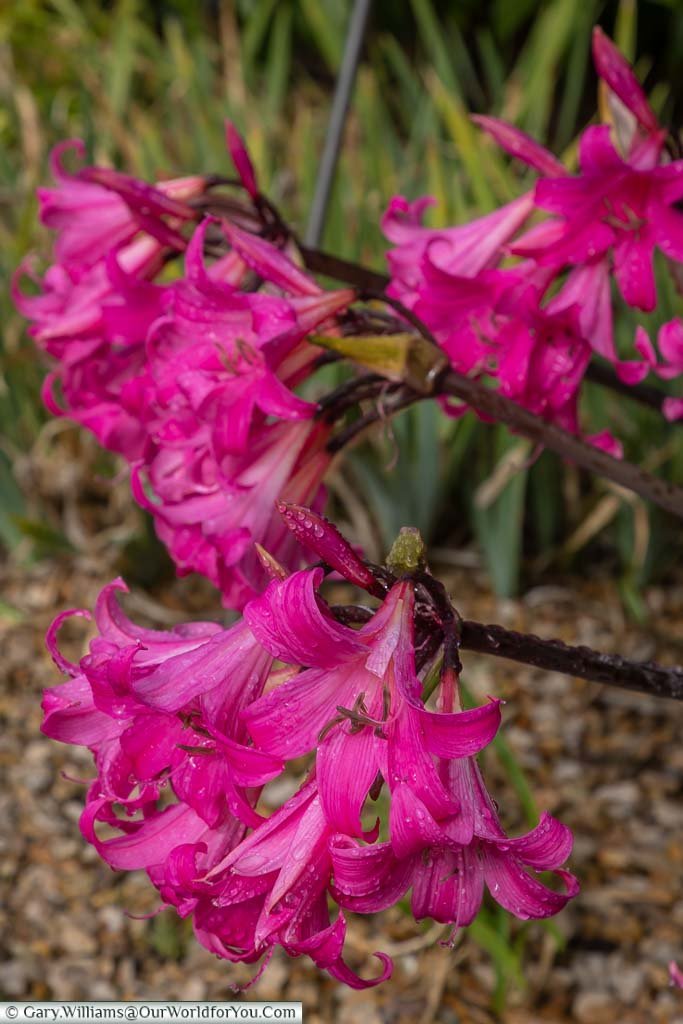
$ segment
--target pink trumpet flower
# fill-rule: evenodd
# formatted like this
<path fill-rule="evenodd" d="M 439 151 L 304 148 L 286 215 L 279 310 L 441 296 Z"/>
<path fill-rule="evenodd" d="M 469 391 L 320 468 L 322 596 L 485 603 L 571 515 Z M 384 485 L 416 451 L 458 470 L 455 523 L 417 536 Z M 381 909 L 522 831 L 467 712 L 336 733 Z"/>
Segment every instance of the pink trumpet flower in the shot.
<path fill-rule="evenodd" d="M 283 763 L 246 745 L 247 734 L 239 716 L 242 709 L 262 691 L 272 662 L 242 621 L 227 631 L 212 623 L 189 623 L 168 633 L 137 628 L 119 609 L 115 594 L 126 587 L 119 579 L 104 589 L 97 602 L 95 621 L 99 631 L 78 667 L 65 661 L 56 647 L 56 632 L 68 612 L 58 617 L 48 635 L 48 645 L 58 665 L 71 676 L 69 681 L 45 692 L 43 732 L 56 739 L 88 746 L 94 753 L 99 778 L 93 789 L 97 803 L 95 818 L 103 815 L 114 801 L 132 808 L 153 808 L 163 786 L 170 782 L 175 793 L 212 829 L 232 815 L 253 826 L 261 819 L 254 813 L 247 791 L 276 776 Z M 97 846 L 106 860 L 108 845 Z M 117 851 L 123 843 L 113 840 Z"/>
<path fill-rule="evenodd" d="M 335 622 L 315 591 L 322 578 L 322 570 L 298 572 L 282 583 L 272 582 L 264 594 L 246 606 L 244 615 L 256 637 L 274 656 L 287 663 L 310 666 L 246 708 L 242 716 L 258 748 L 288 760 L 317 749 L 317 778 L 323 812 L 332 829 L 351 835 L 363 835 L 361 815 L 367 796 L 380 771 L 406 809 L 416 802 L 425 804 L 436 818 L 457 811 L 457 805 L 438 780 L 432 756 L 463 758 L 476 753 L 493 739 L 500 722 L 499 702 L 495 701 L 466 713 L 443 715 L 425 711 L 420 699 L 422 685 L 415 673 L 414 657 L 412 584 L 405 582 L 396 584 L 372 619 L 357 631 Z M 392 840 L 401 848 L 411 841 L 404 831 L 400 813 L 391 820 Z"/>
<path fill-rule="evenodd" d="M 110 866 L 123 870 L 145 868 L 163 893 L 168 891 L 178 858 L 188 843 L 206 871 L 243 837 L 246 826 L 257 826 L 262 820 L 253 808 L 262 785 L 282 772 L 283 762 L 250 746 L 239 712 L 263 690 L 272 661 L 242 621 L 227 630 L 213 623 L 190 623 L 167 632 L 138 628 L 120 610 L 115 595 L 126 587 L 118 580 L 103 589 L 94 612 L 98 633 L 78 667 L 67 662 L 56 647 L 56 631 L 67 616 L 87 612 L 64 613 L 56 619 L 46 638 L 56 664 L 71 677 L 66 683 L 45 691 L 43 732 L 63 742 L 87 746 L 94 754 L 97 777 L 90 789 L 81 821 L 82 833 Z M 96 830 L 100 821 L 124 834 L 101 840 Z M 163 790 L 169 786 L 177 802 L 169 806 L 159 805 Z M 121 805 L 127 812 L 122 818 L 115 809 Z"/>
<path fill-rule="evenodd" d="M 683 197 L 683 161 L 675 161 L 647 169 L 636 169 L 620 157 L 610 139 L 610 127 L 602 125 L 588 128 L 582 138 L 580 148 L 580 176 L 543 179 L 536 184 L 535 204 L 560 218 L 558 237 L 548 245 L 524 249 L 543 264 L 581 264 L 608 253 L 612 254 L 616 281 L 628 305 L 647 311 L 654 309 L 656 296 L 652 259 L 656 246 L 673 260 L 683 261 L 683 215 L 675 209 L 675 203 Z"/>
<path fill-rule="evenodd" d="M 376 953 L 383 965 L 383 972 L 374 979 L 364 980 L 352 971 L 342 959 L 346 923 L 342 912 L 331 924 L 327 896 L 331 879 L 331 860 L 329 850 L 332 831 L 326 820 L 315 782 L 311 780 L 267 821 L 231 850 L 199 883 L 210 886 L 211 899 L 201 900 L 195 911 L 195 932 L 204 946 L 218 955 L 233 960 L 252 962 L 264 954 L 270 955 L 275 944 L 281 945 L 290 956 L 307 955 L 336 979 L 356 989 L 377 985 L 391 976 L 392 962 L 385 954 Z"/>
<path fill-rule="evenodd" d="M 79 274 L 99 261 L 111 250 L 129 242 L 142 230 L 156 239 L 160 244 L 183 249 L 184 241 L 177 231 L 178 224 L 195 218 L 195 214 L 185 201 L 200 195 L 206 187 L 206 178 L 202 175 L 158 182 L 153 186 L 105 168 L 86 167 L 71 175 L 63 166 L 63 156 L 70 148 L 82 159 L 86 150 L 81 140 L 68 140 L 55 147 L 50 158 L 52 172 L 58 184 L 56 188 L 40 188 L 38 192 L 41 222 L 58 232 L 54 250 L 58 263 L 71 268 Z"/>
<path fill-rule="evenodd" d="M 412 840 L 401 848 L 394 841 L 359 847 L 348 835 L 335 837 L 331 845 L 335 884 L 334 893 L 341 906 L 365 913 L 386 908 L 412 887 L 412 911 L 417 920 L 428 917 L 456 928 L 470 924 L 480 909 L 485 884 L 497 902 L 520 919 L 542 918 L 554 915 L 578 892 L 578 881 L 562 867 L 572 849 L 571 830 L 545 813 L 537 827 L 527 834 L 513 840 L 504 833 L 474 757 L 437 759 L 437 774 L 458 811 L 436 821 L 425 803 L 416 802 L 409 808 L 400 807 L 403 827 Z M 455 699 L 455 679 L 450 669 L 443 676 L 439 706 L 451 710 Z M 527 871 L 554 871 L 564 888 L 564 893 L 551 890 Z M 392 812 L 396 796 L 392 792 Z"/>

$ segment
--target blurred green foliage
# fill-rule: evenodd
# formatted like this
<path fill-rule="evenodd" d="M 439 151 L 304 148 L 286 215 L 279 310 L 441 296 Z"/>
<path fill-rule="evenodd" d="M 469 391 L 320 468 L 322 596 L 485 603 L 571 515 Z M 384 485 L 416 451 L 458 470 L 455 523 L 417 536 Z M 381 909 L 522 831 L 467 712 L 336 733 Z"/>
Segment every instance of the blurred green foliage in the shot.
<path fill-rule="evenodd" d="M 25 0 L 0 7 L 0 275 L 6 280 L 27 251 L 46 251 L 48 239 L 36 220 L 35 186 L 48 179 L 47 154 L 61 138 L 81 136 L 95 162 L 111 162 L 143 177 L 197 170 L 226 171 L 222 121 L 232 116 L 245 133 L 264 186 L 293 222 L 303 226 L 313 190 L 334 80 L 340 61 L 351 0 L 239 0 L 204 5 L 185 0 L 145 3 L 140 0 Z M 414 0 L 398 5 L 376 0 L 323 240 L 327 249 L 381 268 L 384 246 L 378 223 L 390 195 L 432 193 L 438 200 L 432 223 L 449 223 L 483 213 L 527 188 L 531 179 L 480 136 L 466 115 L 472 110 L 495 112 L 538 136 L 572 163 L 576 133 L 595 111 L 595 81 L 589 57 L 591 27 L 598 19 L 636 62 L 661 116 L 674 123 L 682 98 L 669 90 L 683 54 L 683 27 L 675 1 L 606 3 L 601 0 L 493 0 L 487 3 Z M 355 450 L 342 470 L 349 487 L 361 490 L 378 544 L 386 546 L 401 524 L 417 524 L 429 539 L 446 547 L 477 540 L 498 593 L 511 594 L 536 571 L 569 567 L 589 550 L 597 562 L 621 573 L 626 604 L 635 614 L 642 581 L 668 570 L 680 544 L 668 519 L 559 464 L 554 457 L 530 452 L 519 439 L 468 417 L 452 421 L 425 403 L 396 420 L 393 440 L 378 436 Z M 45 416 L 38 397 L 41 365 L 3 288 L 0 394 L 0 430 L 4 438 L 0 464 L 0 537 L 11 547 L 22 532 L 22 499 L 11 473 L 14 455 L 29 449 Z M 586 421 L 596 430 L 607 424 L 624 440 L 628 457 L 683 482 L 683 453 L 669 428 L 653 413 L 591 387 L 586 394 Z M 672 315 L 674 294 L 662 271 L 662 318 Z M 632 337 L 633 319 L 624 313 L 617 328 L 624 344 Z M 386 470 L 396 446 L 398 465 Z"/>

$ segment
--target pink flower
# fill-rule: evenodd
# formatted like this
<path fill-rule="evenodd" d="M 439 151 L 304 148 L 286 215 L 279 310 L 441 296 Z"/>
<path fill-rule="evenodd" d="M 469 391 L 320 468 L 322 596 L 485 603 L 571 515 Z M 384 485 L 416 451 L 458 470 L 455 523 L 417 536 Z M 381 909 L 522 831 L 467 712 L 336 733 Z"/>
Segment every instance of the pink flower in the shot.
<path fill-rule="evenodd" d="M 476 823 L 469 842 L 460 842 L 456 836 L 463 826 L 457 815 L 441 824 L 441 829 L 432 828 L 431 840 L 404 856 L 398 856 L 392 843 L 359 846 L 349 837 L 336 837 L 331 844 L 335 897 L 342 907 L 362 913 L 376 912 L 393 904 L 412 888 L 411 909 L 417 921 L 426 917 L 458 928 L 470 924 L 480 910 L 485 884 L 496 902 L 520 919 L 543 918 L 557 914 L 578 892 L 578 883 L 572 874 L 560 868 L 571 851 L 572 839 L 568 828 L 545 813 L 535 830 L 517 838 L 509 838 L 500 828 L 492 802 L 486 793 L 474 763 L 466 761 L 464 766 L 454 761 L 475 797 L 477 814 L 483 815 Z M 564 885 L 564 892 L 553 891 L 527 871 L 553 871 Z"/>
<path fill-rule="evenodd" d="M 134 497 L 154 515 L 157 530 L 181 572 L 200 571 L 220 588 L 227 606 L 242 607 L 268 580 L 253 546 L 256 541 L 284 563 L 297 552 L 296 544 L 273 507 L 278 498 L 311 504 L 320 500 L 322 479 L 331 460 L 325 447 L 331 428 L 313 421 L 318 406 L 299 398 L 291 389 L 307 376 L 319 351 L 305 341 L 305 335 L 346 307 L 355 294 L 348 290 L 326 293 L 301 285 L 302 272 L 268 243 L 236 236 L 240 258 L 248 262 L 257 248 L 260 266 L 276 266 L 280 286 L 290 283 L 296 295 L 240 292 L 230 282 L 216 278 L 213 266 L 207 270 L 202 255 L 207 221 L 196 230 L 187 252 L 186 279 L 175 286 L 166 317 L 159 318 L 148 335 L 147 358 L 152 390 L 147 422 L 148 444 L 133 474 Z"/>
<path fill-rule="evenodd" d="M 578 883 L 570 873 L 560 868 L 572 850 L 571 830 L 545 813 L 534 831 L 512 840 L 501 829 L 495 806 L 486 790 L 474 757 L 455 758 L 449 755 L 437 758 L 436 769 L 441 785 L 457 809 L 437 820 L 427 802 L 413 797 L 411 803 L 395 807 L 400 791 L 392 787 L 392 818 L 401 821 L 400 832 L 393 828 L 390 842 L 360 847 L 347 836 L 334 837 L 331 845 L 334 876 L 334 893 L 340 905 L 365 913 L 383 909 L 397 900 L 412 887 L 412 911 L 417 920 L 428 917 L 457 928 L 471 923 L 480 908 L 485 883 L 497 903 L 521 919 L 549 917 L 558 912 L 578 891 Z M 450 670 L 442 676 L 439 704 L 445 713 L 436 719 L 455 721 L 459 716 L 451 713 L 455 698 L 455 677 Z M 527 872 L 527 867 L 537 871 L 553 870 L 564 885 L 564 893 L 553 891 Z M 407 763 L 413 751 L 405 749 Z"/>
<path fill-rule="evenodd" d="M 471 278 L 483 270 L 496 266 L 504 254 L 504 247 L 532 212 L 533 202 L 531 195 L 525 195 L 493 212 L 464 225 L 440 229 L 428 229 L 421 224 L 424 210 L 435 201 L 430 197 L 424 197 L 410 204 L 403 196 L 394 197 L 381 221 L 382 232 L 397 247 L 388 251 L 387 256 L 392 279 L 388 292 L 412 309 L 422 280 L 422 262 L 427 253 L 434 266 L 448 274 Z"/>
<path fill-rule="evenodd" d="M 203 175 L 159 182 L 152 186 L 104 168 L 86 167 L 71 175 L 62 165 L 63 154 L 72 148 L 81 159 L 85 156 L 85 145 L 79 140 L 68 140 L 55 147 L 50 158 L 52 172 L 58 184 L 56 188 L 39 188 L 38 193 L 42 223 L 58 232 L 55 247 L 56 262 L 73 269 L 79 274 L 99 261 L 111 250 L 131 241 L 142 229 L 163 245 L 169 244 L 174 248 L 184 248 L 184 241 L 174 228 L 181 222 L 194 219 L 194 211 L 183 202 L 202 193 L 207 185 Z"/>
<path fill-rule="evenodd" d="M 634 347 L 642 358 L 633 360 L 619 361 L 616 365 L 616 373 L 625 383 L 636 384 L 643 380 L 651 370 L 661 378 L 667 380 L 679 377 L 683 372 L 683 322 L 679 317 L 662 325 L 658 332 L 657 343 L 663 360 L 659 361 L 653 345 L 645 329 L 641 326 L 636 329 Z M 683 417 L 683 399 L 672 397 L 664 398 L 662 409 L 666 419 L 674 421 Z"/>
<path fill-rule="evenodd" d="M 683 216 L 673 206 L 683 195 L 683 160 L 647 169 L 635 169 L 618 155 L 610 139 L 609 126 L 595 126 L 587 129 L 582 136 L 580 151 L 581 174 L 577 177 L 542 179 L 536 184 L 535 203 L 561 218 L 559 236 L 552 243 L 536 249 L 533 253 L 540 262 L 553 265 L 582 264 L 608 253 L 612 254 L 616 279 L 623 297 L 629 305 L 647 311 L 654 309 L 656 297 L 652 260 L 655 246 L 675 261 L 683 261 Z"/>
<path fill-rule="evenodd" d="M 676 962 L 672 960 L 669 964 L 669 976 L 671 985 L 679 988 L 683 988 L 683 972 L 678 966 Z"/>
<path fill-rule="evenodd" d="M 324 815 L 315 782 L 310 780 L 281 808 L 214 866 L 204 881 L 211 883 L 211 899 L 202 901 L 195 910 L 195 933 L 204 946 L 218 955 L 233 960 L 254 961 L 279 943 L 290 956 L 306 955 L 335 978 L 354 988 L 364 988 L 378 984 L 391 977 L 391 960 L 382 953 L 376 954 L 385 967 L 379 977 L 365 981 L 352 972 L 342 959 L 346 923 L 342 912 L 331 924 L 327 900 L 331 871 L 329 845 L 332 833 Z"/>
<path fill-rule="evenodd" d="M 290 423 L 282 422 L 263 427 L 246 453 L 226 458 L 221 467 L 214 462 L 208 447 L 206 433 L 199 426 L 193 436 L 160 446 L 146 470 L 154 498 L 146 497 L 141 468 L 133 473 L 133 491 L 137 501 L 153 514 L 160 539 L 167 545 L 180 573 L 200 571 L 220 588 L 226 607 L 242 607 L 267 580 L 253 544 L 260 543 L 279 561 L 286 561 L 296 550 L 296 543 L 274 510 L 277 498 L 313 504 L 319 499 L 321 484 L 331 458 L 324 446 L 329 435 L 329 427 L 308 420 Z"/>
<path fill-rule="evenodd" d="M 283 762 L 250 746 L 239 712 L 263 690 L 272 660 L 241 621 L 228 631 L 213 623 L 190 623 L 166 633 L 138 628 L 123 614 L 116 601 L 116 592 L 127 588 L 120 580 L 106 587 L 96 603 L 95 618 L 98 631 L 79 667 L 66 662 L 56 646 L 56 632 L 69 612 L 58 616 L 48 634 L 48 645 L 58 666 L 72 677 L 66 683 L 45 691 L 43 732 L 63 742 L 88 746 L 94 755 L 98 776 L 90 788 L 80 824 L 84 836 L 111 867 L 120 870 L 146 869 L 165 902 L 174 904 L 182 915 L 190 913 L 198 902 L 191 879 L 210 870 L 262 819 L 253 809 L 262 785 L 282 772 Z M 104 839 L 97 833 L 99 822 L 123 834 Z M 170 805 L 161 796 L 169 786 L 176 801 Z"/>
<path fill-rule="evenodd" d="M 168 633 L 139 629 L 124 616 L 115 601 L 116 591 L 127 589 L 117 580 L 101 593 L 94 617 L 100 633 L 91 641 L 89 652 L 76 667 L 64 661 L 55 645 L 56 631 L 68 612 L 58 617 L 48 635 L 48 644 L 59 666 L 72 677 L 68 682 L 45 693 L 43 731 L 57 740 L 89 746 L 94 754 L 98 774 L 87 816 L 87 836 L 106 860 L 110 849 L 121 850 L 123 843 L 114 839 L 112 847 L 93 838 L 92 824 L 100 819 L 114 823 L 112 803 L 145 810 L 145 819 L 154 813 L 161 790 L 169 781 L 178 800 L 192 808 L 207 827 L 216 828 L 233 817 L 252 826 L 261 820 L 253 810 L 253 789 L 278 775 L 283 763 L 246 745 L 247 735 L 239 716 L 244 707 L 262 691 L 272 662 L 242 622 L 226 631 L 211 623 L 191 623 Z M 127 819 L 124 831 L 138 833 L 144 822 L 132 830 Z"/>
<path fill-rule="evenodd" d="M 393 791 L 401 791 L 406 808 L 416 799 L 425 803 L 436 818 L 455 812 L 456 806 L 437 778 L 432 756 L 464 757 L 477 752 L 493 738 L 500 722 L 499 701 L 458 715 L 438 715 L 425 711 L 420 699 L 422 685 L 415 672 L 414 657 L 412 584 L 397 583 L 373 618 L 357 631 L 335 622 L 316 593 L 322 570 L 300 572 L 281 583 L 272 583 L 264 595 L 250 603 L 243 613 L 256 637 L 277 659 L 309 667 L 252 704 L 242 715 L 258 748 L 288 760 L 317 749 L 317 777 L 323 811 L 331 828 L 350 835 L 363 835 L 361 816 L 367 795 L 380 771 Z M 402 814 L 391 819 L 392 841 L 404 844 Z"/>

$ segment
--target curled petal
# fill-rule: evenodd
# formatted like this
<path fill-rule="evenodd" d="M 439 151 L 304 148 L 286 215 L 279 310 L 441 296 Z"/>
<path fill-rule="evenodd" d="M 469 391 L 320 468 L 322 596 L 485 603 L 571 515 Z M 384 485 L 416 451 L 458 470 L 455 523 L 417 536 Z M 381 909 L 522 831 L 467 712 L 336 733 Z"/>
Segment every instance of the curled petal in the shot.
<path fill-rule="evenodd" d="M 70 150 L 76 153 L 79 160 L 85 160 L 86 148 L 82 140 L 74 138 L 74 139 L 65 140 L 55 145 L 52 149 L 49 156 L 49 161 L 50 169 L 55 179 L 60 182 L 73 177 L 71 173 L 65 169 L 62 162 L 64 154 Z"/>
<path fill-rule="evenodd" d="M 40 730 L 46 735 L 61 742 L 93 748 L 118 735 L 121 728 L 120 723 L 96 708 L 94 703 L 90 685 L 85 677 L 81 675 L 44 691 L 42 705 L 44 717 Z"/>
<path fill-rule="evenodd" d="M 310 665 L 332 669 L 365 649 L 353 630 L 336 623 L 326 612 L 316 593 L 324 575 L 322 569 L 299 571 L 284 581 L 272 581 L 263 595 L 248 604 L 244 612 L 244 617 L 258 640 L 275 657 L 293 664 Z"/>
<path fill-rule="evenodd" d="M 95 619 L 99 632 L 107 639 L 122 645 L 138 642 L 144 647 L 163 645 L 177 645 L 179 639 L 196 640 L 207 639 L 224 630 L 218 623 L 200 621 L 188 623 L 175 627 L 171 630 L 154 630 L 138 626 L 125 615 L 116 598 L 117 593 L 128 593 L 128 587 L 120 577 L 103 588 L 98 597 L 95 608 Z"/>
<path fill-rule="evenodd" d="M 57 644 L 57 634 L 62 624 L 66 619 L 74 617 L 82 617 L 88 620 L 92 619 L 91 613 L 85 609 L 72 609 L 60 613 L 52 622 L 46 634 L 45 641 L 49 652 L 53 660 L 59 669 L 66 674 L 72 676 L 78 675 L 79 671 L 79 667 L 73 663 L 68 661 L 60 652 Z"/>
<path fill-rule="evenodd" d="M 95 831 L 96 820 L 108 819 L 102 812 L 108 804 L 107 800 L 95 798 L 87 803 L 80 820 L 81 830 L 86 840 L 96 847 L 101 857 L 112 867 L 118 870 L 134 870 L 162 863 L 174 848 L 183 844 L 196 842 L 206 830 L 206 825 L 193 809 L 178 803 L 153 815 L 128 834 L 103 841 L 98 838 Z"/>
<path fill-rule="evenodd" d="M 515 856 L 501 851 L 493 844 L 485 844 L 482 853 L 485 881 L 494 899 L 507 910 L 522 920 L 544 918 L 558 913 L 579 891 L 578 880 L 570 873 L 561 869 L 555 872 L 564 885 L 566 892 L 562 893 L 551 890 L 529 874 Z"/>
<path fill-rule="evenodd" d="M 358 846 L 346 836 L 336 835 L 331 838 L 329 845 L 332 861 L 334 881 L 333 890 L 338 902 L 349 909 L 362 913 L 373 913 L 393 905 L 400 899 L 410 886 L 415 865 L 417 861 L 416 856 L 398 860 L 390 842 L 367 846 Z"/>
<path fill-rule="evenodd" d="M 393 963 L 387 955 L 379 952 L 374 954 L 383 964 L 383 971 L 377 978 L 366 980 L 354 973 L 342 959 L 342 949 L 347 925 L 341 911 L 337 920 L 326 929 L 302 941 L 297 942 L 292 951 L 308 955 L 319 967 L 328 971 L 333 977 L 354 989 L 359 990 L 375 986 L 390 978 L 393 970 Z"/>
<path fill-rule="evenodd" d="M 449 714 L 439 714 L 428 711 L 421 707 L 416 708 L 422 720 L 426 746 L 434 755 L 445 758 L 461 758 L 474 755 L 491 742 L 498 730 L 501 721 L 500 700 L 492 700 L 487 704 L 472 710 Z"/>
<path fill-rule="evenodd" d="M 520 837 L 506 840 L 496 844 L 501 851 L 508 850 L 526 864 L 538 870 L 548 870 L 557 868 L 566 861 L 571 853 L 573 842 L 571 830 L 545 811 L 537 826 L 528 833 Z"/>

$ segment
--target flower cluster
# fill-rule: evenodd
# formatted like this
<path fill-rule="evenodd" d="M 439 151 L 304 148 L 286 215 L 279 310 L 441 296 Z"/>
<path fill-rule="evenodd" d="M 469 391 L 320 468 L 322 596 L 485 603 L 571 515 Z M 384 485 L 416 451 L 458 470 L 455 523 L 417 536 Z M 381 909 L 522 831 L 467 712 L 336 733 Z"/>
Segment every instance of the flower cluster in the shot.
<path fill-rule="evenodd" d="M 164 903 L 192 920 L 198 941 L 221 958 L 252 963 L 281 946 L 290 956 L 306 955 L 340 981 L 357 988 L 377 984 L 391 974 L 391 960 L 380 952 L 381 974 L 364 981 L 342 960 L 347 910 L 367 914 L 392 905 L 410 890 L 413 915 L 460 927 L 471 923 L 481 906 L 485 885 L 498 903 L 522 920 L 556 914 L 579 889 L 575 878 L 561 867 L 572 849 L 570 830 L 545 813 L 534 830 L 516 839 L 506 836 L 475 757 L 494 737 L 500 724 L 500 700 L 466 711 L 459 709 L 457 678 L 450 664 L 444 668 L 434 709 L 421 699 L 427 666 L 416 662 L 416 579 L 373 574 L 331 525 L 308 508 L 282 505 L 283 522 L 331 567 L 353 582 L 384 593 L 384 601 L 359 629 L 341 623 L 319 592 L 325 571 L 319 567 L 276 576 L 230 629 L 199 621 L 163 633 L 137 627 L 120 611 L 116 593 L 126 588 L 120 580 L 103 589 L 95 610 L 96 635 L 79 665 L 68 663 L 57 649 L 56 632 L 69 612 L 60 615 L 49 631 L 48 646 L 69 680 L 45 692 L 43 731 L 52 738 L 91 749 L 97 774 L 88 791 L 80 829 L 112 869 L 145 869 Z M 305 756 L 309 767 L 294 796 L 266 818 L 262 814 L 262 789 L 286 770 L 294 780 Z M 534 872 L 554 871 L 561 890 L 548 888 Z"/>
<path fill-rule="evenodd" d="M 114 170 L 87 166 L 69 174 L 63 160 L 69 147 L 83 155 L 81 143 L 59 145 L 51 158 L 58 187 L 39 191 L 41 218 L 56 233 L 55 262 L 40 279 L 26 261 L 14 282 L 15 303 L 32 323 L 31 334 L 56 364 L 45 381 L 44 398 L 52 413 L 71 417 L 91 430 L 102 445 L 128 460 L 135 499 L 148 511 L 180 574 L 198 571 L 220 588 L 225 606 L 242 610 L 267 581 L 254 546 L 258 542 L 290 569 L 297 550 L 287 529 L 272 511 L 277 498 L 322 508 L 333 415 L 295 392 L 318 368 L 322 344 L 334 349 L 335 335 L 362 330 L 374 311 L 349 310 L 357 295 L 351 289 L 324 290 L 297 264 L 291 234 L 259 189 L 247 150 L 230 124 L 226 138 L 247 206 L 212 191 L 223 179 L 202 175 L 147 184 Z M 667 160 L 665 136 L 628 64 L 598 29 L 593 54 L 609 101 L 618 114 L 620 154 L 608 125 L 590 126 L 580 140 L 580 174 L 571 177 L 555 157 L 515 128 L 487 116 L 476 119 L 505 149 L 541 174 L 533 191 L 470 224 L 432 231 L 419 223 L 430 200 L 393 199 L 382 225 L 391 242 L 389 294 L 422 319 L 459 373 L 493 378 L 503 395 L 574 434 L 579 432 L 579 391 L 594 353 L 612 363 L 623 383 L 637 385 L 650 371 L 668 380 L 683 371 L 683 322 L 678 318 L 660 326 L 657 352 L 643 325 L 636 330 L 634 358 L 620 358 L 614 339 L 611 277 L 629 306 L 649 312 L 656 302 L 652 257 L 655 246 L 671 261 L 683 261 L 683 216 L 674 205 L 683 197 L 683 160 Z M 588 438 L 614 455 L 622 454 L 619 442 L 606 431 Z M 683 399 L 668 397 L 661 408 L 670 420 L 683 415 Z M 445 411 L 459 416 L 467 407 L 442 398 Z M 28 294 L 19 287 L 24 276 L 32 277 L 39 294 Z M 531 215 L 551 214 L 519 235 Z M 367 351 L 360 338 L 351 354 Z"/>
<path fill-rule="evenodd" d="M 672 160 L 664 146 L 668 134 L 659 124 L 630 66 L 599 28 L 594 29 L 593 57 L 616 128 L 606 124 L 588 126 L 579 141 L 579 173 L 572 176 L 552 154 L 518 129 L 491 116 L 473 118 L 505 150 L 540 175 L 533 190 L 496 211 L 467 224 L 434 231 L 421 225 L 423 213 L 432 200 L 426 198 L 410 203 L 400 196 L 393 199 L 383 220 L 384 233 L 395 246 L 388 254 L 392 280 L 389 290 L 428 324 L 458 372 L 495 379 L 502 394 L 573 433 L 579 433 L 578 402 L 582 381 L 594 353 L 610 362 L 624 383 L 638 384 L 651 370 L 666 379 L 683 372 L 683 322 L 678 318 L 660 328 L 658 357 L 644 328 L 639 327 L 635 340 L 636 358 L 621 359 L 615 346 L 611 280 L 627 306 L 649 313 L 657 302 L 653 261 L 655 248 L 676 264 L 683 262 L 683 215 L 676 205 L 683 196 L 683 160 Z M 587 439 L 615 455 L 621 455 L 621 444 L 607 432 Z M 683 399 L 665 399 L 662 410 L 669 420 L 683 416 Z M 520 230 L 533 214 L 545 215 L 522 234 Z M 465 408 L 451 405 L 446 407 L 456 416 Z"/>
<path fill-rule="evenodd" d="M 15 278 L 14 297 L 18 308 L 32 321 L 31 334 L 57 364 L 45 383 L 44 396 L 50 411 L 71 417 L 91 430 L 103 446 L 126 457 L 131 467 L 134 496 L 148 510 L 180 573 L 200 571 L 222 591 L 226 606 L 241 608 L 266 580 L 254 552 L 254 540 L 286 562 L 293 546 L 287 530 L 271 513 L 276 497 L 312 504 L 321 500 L 321 482 L 330 459 L 324 447 L 330 429 L 314 421 L 317 406 L 298 397 L 292 390 L 310 375 L 318 350 L 304 340 L 320 324 L 333 333 L 335 316 L 355 298 L 350 289 L 325 292 L 279 248 L 237 226 L 199 215 L 196 204 L 205 199 L 212 180 L 199 176 L 148 185 L 112 170 L 89 166 L 69 175 L 62 159 L 70 145 L 82 155 L 80 143 L 58 146 L 51 160 L 58 187 L 39 191 L 42 222 L 56 231 L 55 262 L 36 283 L 41 293 L 28 296 L 19 285 L 31 265 L 24 263 Z M 244 188 L 253 199 L 258 193 L 249 157 L 231 125 L 227 139 Z M 185 273 L 169 279 L 168 266 L 182 255 Z M 223 253 L 207 266 L 205 254 L 213 242 Z M 256 280 L 267 281 L 267 290 L 252 290 Z M 58 384 L 63 408 L 53 393 Z"/>

